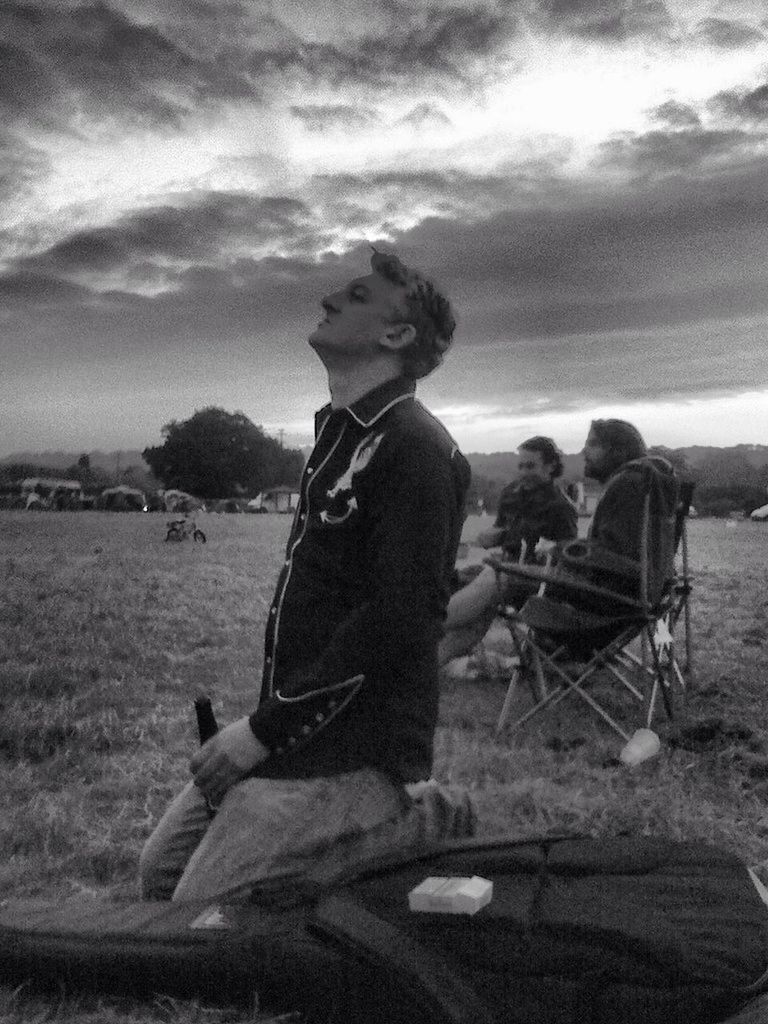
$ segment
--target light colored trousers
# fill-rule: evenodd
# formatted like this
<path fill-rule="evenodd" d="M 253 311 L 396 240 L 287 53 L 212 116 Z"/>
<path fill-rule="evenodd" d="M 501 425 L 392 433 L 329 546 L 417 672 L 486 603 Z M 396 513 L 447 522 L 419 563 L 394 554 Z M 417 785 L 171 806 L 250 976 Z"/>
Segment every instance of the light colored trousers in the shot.
<path fill-rule="evenodd" d="M 454 658 L 470 653 L 484 637 L 497 614 L 503 599 L 503 590 L 498 580 L 496 571 L 490 566 L 485 566 L 480 573 L 451 596 L 444 625 L 444 635 L 438 646 L 438 662 L 441 667 Z"/>
<path fill-rule="evenodd" d="M 474 834 L 474 814 L 466 792 L 442 787 L 432 780 L 407 787 L 407 796 L 382 772 L 366 769 L 345 774 L 298 780 L 249 778 L 231 787 L 212 819 L 201 792 L 190 782 L 169 806 L 141 853 L 139 872 L 142 898 L 182 901 L 209 899 L 246 899 L 256 883 L 284 879 L 287 885 L 312 871 L 332 872 L 373 855 L 422 849 L 432 843 Z"/>

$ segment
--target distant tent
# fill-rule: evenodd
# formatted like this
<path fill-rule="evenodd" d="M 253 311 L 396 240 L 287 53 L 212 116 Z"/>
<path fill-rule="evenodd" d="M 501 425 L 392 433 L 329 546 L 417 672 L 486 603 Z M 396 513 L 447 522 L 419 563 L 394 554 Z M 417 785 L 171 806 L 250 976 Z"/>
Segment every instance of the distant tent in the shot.
<path fill-rule="evenodd" d="M 81 507 L 83 498 L 82 485 L 79 480 L 58 479 L 39 477 L 31 477 L 23 480 L 20 485 L 21 494 L 27 508 L 77 509 Z"/>
<path fill-rule="evenodd" d="M 750 519 L 758 521 L 764 521 L 768 520 L 768 503 L 752 511 L 750 515 Z"/>
<path fill-rule="evenodd" d="M 287 485 L 280 485 L 264 491 L 254 499 L 248 503 L 248 506 L 263 509 L 269 512 L 277 512 L 288 513 L 293 511 L 298 507 L 300 494 L 295 488 Z"/>
<path fill-rule="evenodd" d="M 146 503 L 145 494 L 139 490 L 125 485 L 119 485 L 102 491 L 99 502 L 101 508 L 108 511 L 142 511 Z"/>
<path fill-rule="evenodd" d="M 163 498 L 166 512 L 181 513 L 187 513 L 199 510 L 204 510 L 205 506 L 202 500 L 191 495 L 186 492 L 176 489 L 169 489 L 164 491 Z"/>

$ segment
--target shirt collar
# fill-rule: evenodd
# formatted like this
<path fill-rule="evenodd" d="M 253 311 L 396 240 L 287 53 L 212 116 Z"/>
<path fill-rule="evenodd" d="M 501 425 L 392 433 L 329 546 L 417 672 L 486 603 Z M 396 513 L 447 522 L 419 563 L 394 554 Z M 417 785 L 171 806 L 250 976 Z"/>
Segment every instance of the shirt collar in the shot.
<path fill-rule="evenodd" d="M 364 395 L 348 406 L 334 411 L 329 402 L 316 413 L 316 426 L 318 431 L 333 413 L 348 415 L 359 425 L 365 428 L 369 427 L 388 411 L 394 404 L 413 398 L 415 391 L 415 380 L 400 376 L 387 381 Z"/>

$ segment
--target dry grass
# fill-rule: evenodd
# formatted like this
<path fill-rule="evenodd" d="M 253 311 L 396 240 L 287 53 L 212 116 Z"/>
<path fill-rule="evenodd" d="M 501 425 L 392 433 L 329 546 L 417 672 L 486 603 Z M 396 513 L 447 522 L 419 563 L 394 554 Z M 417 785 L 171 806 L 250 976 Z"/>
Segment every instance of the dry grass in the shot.
<path fill-rule="evenodd" d="M 166 803 L 185 779 L 188 759 L 196 744 L 191 702 L 198 688 L 210 690 L 219 719 L 226 722 L 252 708 L 259 686 L 263 624 L 290 523 L 282 516 L 208 516 L 203 523 L 209 543 L 165 544 L 165 517 L 137 514 L 0 512 L 0 786 L 7 811 L 0 818 L 0 895 L 98 893 L 113 899 L 135 898 L 137 854 Z M 723 733 L 698 752 L 665 745 L 661 755 L 632 771 L 614 765 L 619 743 L 572 702 L 527 732 L 499 742 L 492 736 L 505 685 L 491 673 L 475 682 L 445 681 L 436 744 L 435 775 L 473 789 L 483 831 L 535 835 L 572 830 L 594 834 L 647 833 L 706 838 L 729 847 L 751 861 L 768 855 L 768 716 L 764 707 L 768 638 L 768 526 L 701 519 L 690 524 L 690 548 L 695 577 L 693 615 L 696 632 L 697 685 L 689 700 L 689 718 L 722 718 Z M 0 997 L 0 1021 L 130 1022 L 252 1020 L 249 1014 L 165 1001 L 147 1007 L 123 1001 L 67 1001 L 56 1005 L 6 990 Z M 497 631 L 486 641 L 488 669 L 506 639 Z M 481 524 L 470 518 L 466 537 Z"/>

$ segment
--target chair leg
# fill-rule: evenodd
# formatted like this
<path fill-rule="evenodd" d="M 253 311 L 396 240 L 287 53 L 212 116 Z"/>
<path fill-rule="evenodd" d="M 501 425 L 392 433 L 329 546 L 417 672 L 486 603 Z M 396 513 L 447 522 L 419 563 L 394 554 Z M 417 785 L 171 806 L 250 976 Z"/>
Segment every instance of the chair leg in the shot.
<path fill-rule="evenodd" d="M 683 613 L 684 617 L 685 643 L 686 660 L 685 669 L 686 682 L 688 686 L 693 686 L 695 682 L 691 625 L 691 615 L 688 596 L 686 596 Z"/>
<path fill-rule="evenodd" d="M 514 669 L 510 679 L 502 708 L 497 722 L 496 731 L 497 736 L 501 733 L 510 718 L 515 695 L 523 670 L 520 666 Z"/>
<path fill-rule="evenodd" d="M 535 701 L 540 702 L 546 699 L 548 694 L 548 690 L 540 656 L 535 649 L 533 653 L 534 676 L 531 682 L 532 695 Z"/>
<path fill-rule="evenodd" d="M 561 677 L 556 689 L 549 689 L 542 698 L 513 724 L 513 732 L 535 715 L 546 708 L 552 708 L 558 705 L 563 699 L 572 694 L 579 697 L 593 709 L 625 742 L 629 740 L 629 734 L 581 687 L 600 665 L 590 664 L 584 672 L 574 678 L 557 665 L 550 663 L 555 675 Z M 534 646 L 530 656 L 538 665 L 543 677 L 541 665 L 541 656 Z"/>
<path fill-rule="evenodd" d="M 653 643 L 652 648 L 654 656 L 653 682 L 648 707 L 647 722 L 649 729 L 653 720 L 657 695 L 660 690 L 668 720 L 674 720 L 678 717 L 687 689 L 686 678 L 681 670 L 675 654 L 673 646 L 666 647 L 659 651 Z"/>

